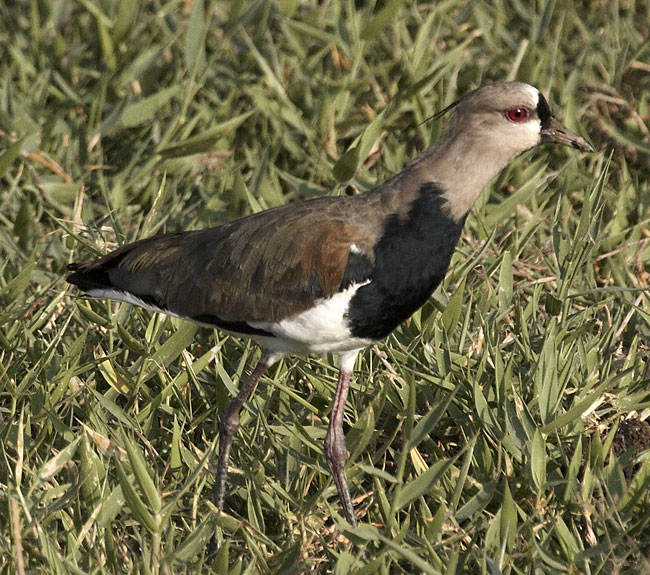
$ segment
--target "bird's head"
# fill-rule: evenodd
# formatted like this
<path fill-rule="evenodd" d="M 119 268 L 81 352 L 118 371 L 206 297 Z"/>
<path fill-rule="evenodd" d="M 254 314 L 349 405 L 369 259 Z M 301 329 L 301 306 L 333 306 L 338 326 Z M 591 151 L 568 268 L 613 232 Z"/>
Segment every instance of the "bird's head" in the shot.
<path fill-rule="evenodd" d="M 535 87 L 519 82 L 500 82 L 485 85 L 469 93 L 440 112 L 435 117 L 449 113 L 449 118 L 442 136 L 438 143 L 430 149 L 416 165 L 428 179 L 436 182 L 445 192 L 447 213 L 456 220 L 463 219 L 486 184 L 519 154 L 542 143 L 549 142 L 566 145 L 589 153 L 594 150 L 586 140 L 569 130 L 551 115 L 549 106 L 543 95 Z"/>
<path fill-rule="evenodd" d="M 466 134 L 485 148 L 487 156 L 493 147 L 505 154 L 513 157 L 539 144 L 548 142 L 566 145 L 582 151 L 592 152 L 593 148 L 586 140 L 568 129 L 552 115 L 546 99 L 536 88 L 525 83 L 517 82 L 500 82 L 485 85 L 466 95 L 441 112 L 451 111 L 445 134 Z"/>

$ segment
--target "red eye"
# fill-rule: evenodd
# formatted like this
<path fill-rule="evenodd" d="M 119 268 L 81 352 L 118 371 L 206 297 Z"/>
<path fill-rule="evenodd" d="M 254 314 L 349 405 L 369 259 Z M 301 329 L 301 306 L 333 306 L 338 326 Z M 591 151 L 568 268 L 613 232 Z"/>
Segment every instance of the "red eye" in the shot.
<path fill-rule="evenodd" d="M 513 122 L 518 123 L 528 120 L 531 114 L 529 109 L 524 107 L 516 107 L 506 110 L 505 114 L 508 119 Z"/>

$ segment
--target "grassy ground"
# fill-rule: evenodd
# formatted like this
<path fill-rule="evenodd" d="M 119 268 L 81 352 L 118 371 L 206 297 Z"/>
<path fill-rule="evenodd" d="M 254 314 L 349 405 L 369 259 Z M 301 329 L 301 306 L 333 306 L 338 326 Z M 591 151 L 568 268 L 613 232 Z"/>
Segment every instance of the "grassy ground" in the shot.
<path fill-rule="evenodd" d="M 0 5 L 0 525 L 1 573 L 200 573 L 229 574 L 360 573 L 650 573 L 650 459 L 643 439 L 650 413 L 650 140 L 650 4 L 631 0 L 582 2 L 448 1 L 417 4 L 409 0 L 103 1 L 18 0 Z M 348 475 L 362 526 L 352 532 L 345 522 L 321 451 L 336 374 L 332 358 L 290 359 L 271 369 L 242 417 L 242 430 L 234 445 L 226 514 L 217 519 L 211 502 L 217 417 L 259 351 L 252 344 L 123 305 L 79 300 L 63 281 L 65 265 L 158 231 L 210 226 L 265 207 L 325 194 L 355 193 L 387 178 L 437 138 L 442 124 L 422 120 L 485 80 L 526 80 L 542 89 L 569 127 L 588 137 L 599 151 L 587 156 L 568 149 L 542 148 L 519 157 L 491 186 L 470 215 L 447 280 L 422 310 L 384 342 L 360 357 L 347 410 Z"/>

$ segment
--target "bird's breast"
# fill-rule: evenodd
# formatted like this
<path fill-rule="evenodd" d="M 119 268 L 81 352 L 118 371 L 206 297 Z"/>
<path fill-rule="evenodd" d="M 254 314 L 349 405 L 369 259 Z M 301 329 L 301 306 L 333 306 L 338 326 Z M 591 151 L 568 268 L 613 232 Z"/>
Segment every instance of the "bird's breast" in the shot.
<path fill-rule="evenodd" d="M 386 336 L 417 309 L 423 305 L 443 279 L 461 233 L 465 218 L 456 219 L 450 216 L 444 208 L 446 202 L 443 191 L 434 183 L 426 183 L 419 188 L 416 198 L 411 203 L 407 213 L 390 215 L 374 249 L 374 267 L 368 284 L 360 287 L 349 302 L 347 318 L 351 333 L 357 337 L 377 340 Z"/>

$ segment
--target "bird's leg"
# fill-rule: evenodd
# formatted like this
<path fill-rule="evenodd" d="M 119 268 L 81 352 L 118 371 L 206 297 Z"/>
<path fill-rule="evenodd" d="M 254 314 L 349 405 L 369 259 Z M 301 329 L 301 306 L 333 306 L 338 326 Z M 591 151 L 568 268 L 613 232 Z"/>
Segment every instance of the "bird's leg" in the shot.
<path fill-rule="evenodd" d="M 243 405 L 251 395 L 264 372 L 276 360 L 266 353 L 257 364 L 237 395 L 226 408 L 220 417 L 219 426 L 219 459 L 217 464 L 216 487 L 215 500 L 216 506 L 220 511 L 223 507 L 228 469 L 230 451 L 233 439 L 240 426 L 239 414 Z"/>
<path fill-rule="evenodd" d="M 341 364 L 330 421 L 324 442 L 325 452 L 337 489 L 347 521 L 355 528 L 357 523 L 348 486 L 344 474 L 344 467 L 348 455 L 346 448 L 343 427 L 344 408 L 348 393 L 351 374 L 357 352 L 341 357 Z"/>

